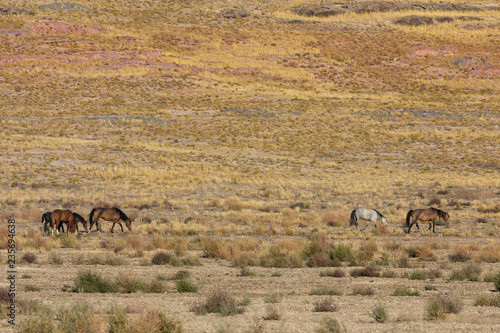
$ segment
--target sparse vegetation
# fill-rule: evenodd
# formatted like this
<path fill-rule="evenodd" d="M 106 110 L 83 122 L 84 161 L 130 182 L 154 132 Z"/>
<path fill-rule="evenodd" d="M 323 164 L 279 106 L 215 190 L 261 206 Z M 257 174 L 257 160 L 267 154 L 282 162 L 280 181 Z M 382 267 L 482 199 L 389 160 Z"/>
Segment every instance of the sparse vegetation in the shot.
<path fill-rule="evenodd" d="M 382 323 L 386 322 L 388 319 L 388 312 L 384 305 L 380 303 L 378 303 L 373 309 L 371 314 L 372 316 L 377 322 Z"/>
<path fill-rule="evenodd" d="M 360 314 L 370 316 L 375 292 L 380 304 L 388 305 L 392 295 L 412 296 L 411 303 L 420 303 L 439 294 L 460 294 L 469 306 L 474 299 L 484 306 L 494 306 L 498 279 L 500 198 L 498 172 L 499 55 L 496 42 L 500 17 L 499 5 L 482 1 L 434 0 L 420 8 L 407 2 L 351 1 L 341 4 L 319 1 L 159 1 L 147 2 L 82 0 L 77 4 L 6 1 L 0 7 L 0 83 L 2 112 L 0 122 L 0 262 L 7 265 L 7 250 L 12 243 L 5 221 L 16 219 L 16 265 L 19 270 L 17 291 L 35 299 L 19 299 L 19 332 L 96 330 L 75 313 L 76 309 L 94 320 L 100 331 L 133 332 L 182 331 L 181 323 L 167 314 L 178 313 L 189 329 L 216 330 L 218 317 L 187 314 L 196 299 L 205 300 L 205 292 L 220 289 L 238 300 L 215 311 L 224 315 L 239 313 L 250 300 L 267 303 L 252 321 L 253 309 L 219 331 L 253 331 L 293 329 L 299 331 L 367 331 L 368 322 L 341 313 L 344 326 L 331 317 L 320 324 L 321 313 L 297 314 L 338 293 L 359 302 Z M 116 225 L 111 235 L 111 222 L 99 221 L 102 232 L 89 233 L 48 235 L 39 220 L 42 214 L 59 208 L 70 209 L 87 218 L 93 207 L 120 207 L 132 220 L 132 231 Z M 425 221 L 406 235 L 406 212 L 431 205 L 450 213 L 449 221 L 438 220 L 435 234 Z M 362 231 L 349 224 L 351 210 L 358 207 L 378 209 L 389 221 Z M 492 321 L 478 319 L 467 306 L 459 318 L 462 326 L 490 332 Z M 386 320 L 383 330 L 390 331 L 417 320 L 418 311 Z M 71 292 L 107 293 L 99 305 L 72 304 L 67 300 L 93 298 Z M 426 330 L 440 330 L 443 323 L 425 322 Z M 172 293 L 173 303 L 151 293 Z M 3 299 L 0 314 L 5 320 L 8 312 Z M 49 308 L 47 293 L 53 303 L 68 307 Z M 114 301 L 125 308 L 109 310 Z M 200 293 L 182 292 L 198 288 Z M 471 310 L 491 312 L 493 308 Z M 154 309 L 157 301 L 163 312 Z"/>
<path fill-rule="evenodd" d="M 442 320 L 446 318 L 448 314 L 452 313 L 456 314 L 460 312 L 462 308 L 462 302 L 458 299 L 453 298 L 444 295 L 440 295 L 432 298 L 427 303 L 425 308 L 424 315 L 425 319 L 430 320 Z"/>

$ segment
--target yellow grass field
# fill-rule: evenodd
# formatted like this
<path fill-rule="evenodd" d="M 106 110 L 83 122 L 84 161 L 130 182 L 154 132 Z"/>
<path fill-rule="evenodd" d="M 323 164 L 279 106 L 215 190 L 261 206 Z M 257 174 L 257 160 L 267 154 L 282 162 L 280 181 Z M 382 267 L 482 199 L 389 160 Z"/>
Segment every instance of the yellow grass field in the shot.
<path fill-rule="evenodd" d="M 9 324 L 9 281 L 0 282 L 0 332 L 463 332 L 500 330 L 500 47 L 500 5 L 486 1 L 357 1 L 333 2 L 306 0 L 283 1 L 108 1 L 84 0 L 72 3 L 5 0 L 0 7 L 0 263 L 7 276 L 9 239 L 15 238 L 15 326 Z M 101 221 L 102 231 L 67 235 L 49 235 L 43 231 L 42 213 L 66 208 L 87 218 L 94 207 L 119 207 L 132 221 L 132 231 Z M 435 234 L 423 223 L 407 235 L 406 216 L 408 210 L 433 206 L 449 213 L 450 221 L 438 221 Z M 371 224 L 363 233 L 349 224 L 351 211 L 359 207 L 377 209 L 388 219 L 388 225 Z M 6 226 L 15 219 L 15 236 Z"/>

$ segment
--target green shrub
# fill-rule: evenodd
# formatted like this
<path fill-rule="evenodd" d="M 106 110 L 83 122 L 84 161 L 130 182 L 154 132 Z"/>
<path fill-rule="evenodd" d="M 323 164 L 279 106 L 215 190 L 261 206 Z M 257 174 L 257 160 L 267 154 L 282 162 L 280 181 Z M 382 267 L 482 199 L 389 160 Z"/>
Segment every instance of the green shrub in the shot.
<path fill-rule="evenodd" d="M 479 264 L 468 264 L 468 265 L 461 269 L 457 270 L 453 270 L 449 278 L 451 280 L 456 280 L 463 281 L 461 280 L 476 281 L 480 281 L 481 272 L 482 270 Z"/>
<path fill-rule="evenodd" d="M 110 281 L 106 279 L 102 278 L 100 274 L 90 271 L 80 271 L 75 280 L 75 286 L 73 291 L 83 293 L 107 293 L 116 291 L 116 286 Z"/>
<path fill-rule="evenodd" d="M 185 280 L 190 278 L 191 276 L 190 272 L 186 270 L 180 270 L 171 277 L 172 280 Z"/>
<path fill-rule="evenodd" d="M 494 280 L 493 280 L 496 291 L 500 292 L 500 271 L 494 276 Z"/>
<path fill-rule="evenodd" d="M 108 329 L 108 333 L 127 333 L 127 316 L 123 308 L 116 304 L 114 304 L 108 309 L 107 314 Z"/>
<path fill-rule="evenodd" d="M 314 332 L 317 333 L 347 333 L 347 329 L 346 329 L 345 325 L 339 323 L 336 319 L 328 317 L 325 317 L 322 321 L 322 323 L 320 327 Z"/>
<path fill-rule="evenodd" d="M 331 259 L 337 258 L 339 260 L 343 262 L 349 261 L 353 260 L 355 256 L 354 255 L 351 245 L 342 243 L 339 244 L 333 249 L 330 254 Z"/>
<path fill-rule="evenodd" d="M 100 327 L 99 323 L 90 307 L 86 304 L 82 304 L 70 307 L 66 307 L 60 310 L 57 315 L 57 319 L 59 323 L 60 330 L 63 332 L 83 332 L 87 333 L 100 332 Z"/>
<path fill-rule="evenodd" d="M 337 289 L 333 289 L 328 287 L 326 287 L 322 286 L 324 287 L 319 287 L 312 290 L 310 294 L 313 295 L 342 295 L 342 291 L 341 291 Z"/>
<path fill-rule="evenodd" d="M 392 295 L 395 296 L 419 296 L 420 294 L 418 291 L 403 285 L 398 285 L 400 286 L 396 286 Z"/>
<path fill-rule="evenodd" d="M 386 322 L 388 318 L 388 312 L 384 306 L 380 303 L 373 308 L 371 315 L 377 322 L 382 323 Z"/>
<path fill-rule="evenodd" d="M 370 296 L 375 294 L 375 289 L 372 287 L 361 285 L 354 285 L 352 288 L 352 295 L 359 295 L 366 296 Z"/>
<path fill-rule="evenodd" d="M 198 314 L 217 313 L 222 316 L 228 316 L 233 315 L 240 314 L 244 312 L 244 308 L 238 306 L 234 298 L 227 293 L 223 291 L 216 291 L 207 298 L 205 302 L 197 305 L 192 308 L 192 311 Z"/>
<path fill-rule="evenodd" d="M 159 313 L 158 316 L 158 332 L 161 333 L 180 333 L 183 331 L 182 328 L 180 321 L 174 318 L 168 317 L 163 313 Z"/>
<path fill-rule="evenodd" d="M 41 291 L 41 288 L 39 286 L 31 285 L 25 285 L 25 290 L 28 291 L 32 291 L 34 292 Z"/>
<path fill-rule="evenodd" d="M 461 311 L 462 305 L 461 301 L 458 299 L 454 299 L 447 296 L 441 296 L 432 297 L 427 303 L 424 312 L 424 318 L 428 320 L 442 320 L 446 318 L 449 313 L 458 313 Z"/>
<path fill-rule="evenodd" d="M 500 307 L 500 295 L 479 295 L 481 296 L 477 296 L 474 305 L 477 306 L 491 306 Z"/>
<path fill-rule="evenodd" d="M 338 268 L 334 270 L 332 269 L 325 270 L 320 272 L 320 277 L 345 277 L 345 275 L 346 275 L 344 270 Z"/>
<path fill-rule="evenodd" d="M 181 279 L 176 281 L 176 288 L 179 293 L 192 293 L 197 292 L 198 288 L 198 286 L 194 283 L 190 281 L 183 279 Z"/>
<path fill-rule="evenodd" d="M 429 271 L 421 270 L 413 270 L 409 276 L 409 279 L 414 280 L 426 280 L 431 278 L 430 272 Z"/>
<path fill-rule="evenodd" d="M 53 318 L 53 314 L 49 313 L 43 313 L 36 316 L 27 316 L 20 324 L 19 332 L 24 333 L 52 333 L 56 331 L 55 324 Z"/>

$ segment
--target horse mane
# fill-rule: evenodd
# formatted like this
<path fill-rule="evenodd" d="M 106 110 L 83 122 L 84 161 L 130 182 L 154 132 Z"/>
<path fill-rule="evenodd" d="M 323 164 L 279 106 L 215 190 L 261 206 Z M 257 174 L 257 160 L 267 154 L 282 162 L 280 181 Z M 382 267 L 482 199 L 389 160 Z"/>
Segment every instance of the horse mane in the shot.
<path fill-rule="evenodd" d="M 374 209 L 373 210 L 380 216 L 378 217 L 385 218 L 385 216 L 384 216 L 378 211 Z"/>
<path fill-rule="evenodd" d="M 80 214 L 73 212 L 74 217 L 81 219 L 81 220 L 85 221 L 85 220 Z"/>
<path fill-rule="evenodd" d="M 115 207 L 113 208 L 115 209 L 119 212 L 120 216 L 120 219 L 124 220 L 122 221 L 130 220 L 123 211 L 122 212 L 119 208 Z"/>
<path fill-rule="evenodd" d="M 439 216 L 445 216 L 443 215 L 448 214 L 444 211 L 433 207 L 430 208 L 435 211 L 436 211 Z"/>

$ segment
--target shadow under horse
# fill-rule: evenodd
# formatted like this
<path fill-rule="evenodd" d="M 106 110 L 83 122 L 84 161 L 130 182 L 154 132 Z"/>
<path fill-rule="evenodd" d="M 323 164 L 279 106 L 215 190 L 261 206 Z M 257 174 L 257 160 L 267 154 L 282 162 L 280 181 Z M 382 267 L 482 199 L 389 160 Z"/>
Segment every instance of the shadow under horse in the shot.
<path fill-rule="evenodd" d="M 446 223 L 449 218 L 449 214 L 446 212 L 432 207 L 427 209 L 420 209 L 410 210 L 407 214 L 406 221 L 406 225 L 408 229 L 407 233 L 409 234 L 411 229 L 414 224 L 416 225 L 417 229 L 419 229 L 418 221 L 424 222 L 428 222 L 429 226 L 428 230 L 432 229 L 433 233 L 435 233 L 435 228 L 436 220 L 443 219 Z"/>
<path fill-rule="evenodd" d="M 124 232 L 122 223 L 119 220 L 123 221 L 129 230 L 130 232 L 132 229 L 132 224 L 131 226 L 132 221 L 119 209 L 115 207 L 111 208 L 104 208 L 100 207 L 98 208 L 94 208 L 91 212 L 89 218 L 90 224 L 89 233 L 95 223 L 98 231 L 102 231 L 98 222 L 100 218 L 106 221 L 112 221 L 113 223 L 111 230 L 111 233 L 113 233 L 113 230 L 116 223 L 120 225 L 122 232 Z"/>

